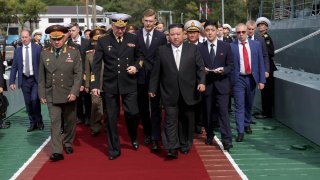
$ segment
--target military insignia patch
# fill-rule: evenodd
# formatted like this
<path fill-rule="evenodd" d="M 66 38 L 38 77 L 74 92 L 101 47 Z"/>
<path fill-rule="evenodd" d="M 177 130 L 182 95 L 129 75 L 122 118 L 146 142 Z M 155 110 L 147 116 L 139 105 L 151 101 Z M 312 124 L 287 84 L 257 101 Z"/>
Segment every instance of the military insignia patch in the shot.
<path fill-rule="evenodd" d="M 144 67 L 143 66 L 144 61 L 142 60 L 140 60 L 139 63 L 140 67 Z"/>
<path fill-rule="evenodd" d="M 49 65 L 50 61 L 50 59 L 46 59 L 46 64 Z"/>
<path fill-rule="evenodd" d="M 90 77 L 92 83 L 93 82 L 95 81 L 95 75 L 93 74 L 91 74 L 91 79 Z"/>

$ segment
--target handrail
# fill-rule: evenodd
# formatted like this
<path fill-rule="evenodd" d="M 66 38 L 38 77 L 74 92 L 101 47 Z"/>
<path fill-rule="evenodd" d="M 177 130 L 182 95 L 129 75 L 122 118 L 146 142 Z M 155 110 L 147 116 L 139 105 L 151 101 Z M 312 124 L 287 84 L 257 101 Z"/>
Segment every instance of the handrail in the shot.
<path fill-rule="evenodd" d="M 320 34 L 320 29 L 306 36 L 291 43 L 287 45 L 276 50 L 275 49 L 275 54 L 276 54 L 284 50 L 297 44 L 313 37 Z"/>

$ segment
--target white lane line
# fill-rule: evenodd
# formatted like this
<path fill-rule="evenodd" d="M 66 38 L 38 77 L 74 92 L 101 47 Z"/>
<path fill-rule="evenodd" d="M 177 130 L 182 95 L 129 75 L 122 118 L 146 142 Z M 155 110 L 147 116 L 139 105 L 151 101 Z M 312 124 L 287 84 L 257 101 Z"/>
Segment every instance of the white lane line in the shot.
<path fill-rule="evenodd" d="M 25 162 L 22 167 L 20 167 L 18 171 L 9 179 L 11 180 L 15 180 L 26 168 L 36 157 L 41 151 L 49 142 L 51 138 L 51 136 L 49 136 L 44 142 L 33 154 L 28 160 L 28 161 Z"/>
<path fill-rule="evenodd" d="M 224 149 L 221 141 L 215 136 L 214 137 L 214 138 L 217 143 L 224 154 L 228 159 L 229 161 L 238 173 L 239 175 L 242 179 L 243 180 L 248 180 L 248 178 L 239 167 L 235 162 L 231 156 L 228 151 L 222 150 Z"/>

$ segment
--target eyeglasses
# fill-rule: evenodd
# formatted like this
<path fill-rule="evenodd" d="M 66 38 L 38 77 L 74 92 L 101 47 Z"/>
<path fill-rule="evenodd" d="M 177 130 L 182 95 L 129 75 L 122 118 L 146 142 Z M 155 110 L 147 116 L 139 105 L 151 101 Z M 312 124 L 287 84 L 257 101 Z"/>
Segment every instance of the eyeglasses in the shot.
<path fill-rule="evenodd" d="M 246 34 L 246 31 L 237 31 L 237 34 Z"/>

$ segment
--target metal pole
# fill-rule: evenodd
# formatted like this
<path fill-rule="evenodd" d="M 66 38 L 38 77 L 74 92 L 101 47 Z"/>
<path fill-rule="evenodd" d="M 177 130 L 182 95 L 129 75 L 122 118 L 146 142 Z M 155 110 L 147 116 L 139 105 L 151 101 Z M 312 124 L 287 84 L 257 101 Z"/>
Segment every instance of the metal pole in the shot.
<path fill-rule="evenodd" d="M 184 24 L 183 19 L 183 15 L 184 13 L 182 11 L 181 16 L 181 24 Z"/>
<path fill-rule="evenodd" d="M 87 29 L 90 29 L 89 24 L 89 15 L 87 14 L 89 14 L 88 10 L 89 0 L 86 0 L 86 19 Z"/>
<path fill-rule="evenodd" d="M 77 23 L 79 23 L 79 12 L 78 5 L 76 5 L 77 19 Z"/>
<path fill-rule="evenodd" d="M 225 21 L 224 16 L 224 0 L 221 0 L 222 16 L 222 23 L 223 25 Z"/>
<path fill-rule="evenodd" d="M 93 28 L 97 27 L 96 26 L 96 0 L 93 0 L 92 12 L 93 16 L 92 18 L 93 24 Z"/>
<path fill-rule="evenodd" d="M 169 19 L 170 17 L 169 21 L 171 25 L 172 23 L 172 11 L 169 11 L 169 15 L 170 16 Z"/>

